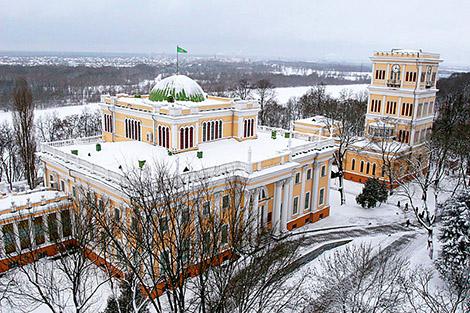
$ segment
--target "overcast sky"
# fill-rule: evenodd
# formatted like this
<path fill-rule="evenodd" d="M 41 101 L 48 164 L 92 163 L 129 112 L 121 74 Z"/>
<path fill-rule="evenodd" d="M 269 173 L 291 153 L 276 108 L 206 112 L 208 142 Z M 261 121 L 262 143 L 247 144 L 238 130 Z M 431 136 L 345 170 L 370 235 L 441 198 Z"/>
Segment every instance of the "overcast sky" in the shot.
<path fill-rule="evenodd" d="M 79 51 L 104 52 L 173 53 L 176 44 L 186 48 L 193 54 L 214 54 L 252 56 L 286 59 L 356 61 L 366 61 L 373 51 L 394 48 L 421 48 L 426 51 L 441 53 L 446 65 L 470 65 L 470 1 L 458 0 L 374 0 L 143 0 L 0 0 L 0 50 L 39 51 Z"/>

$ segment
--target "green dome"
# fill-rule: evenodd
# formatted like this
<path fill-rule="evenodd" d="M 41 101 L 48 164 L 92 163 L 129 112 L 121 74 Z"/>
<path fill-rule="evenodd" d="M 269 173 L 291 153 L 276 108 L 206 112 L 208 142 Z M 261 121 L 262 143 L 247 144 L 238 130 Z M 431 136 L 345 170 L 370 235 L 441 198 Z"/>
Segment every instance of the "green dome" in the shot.
<path fill-rule="evenodd" d="M 184 75 L 173 75 L 162 80 L 157 83 L 152 89 L 148 98 L 153 101 L 168 101 L 172 99 L 180 101 L 185 101 L 200 102 L 206 99 L 204 92 L 197 82 L 188 77 Z"/>

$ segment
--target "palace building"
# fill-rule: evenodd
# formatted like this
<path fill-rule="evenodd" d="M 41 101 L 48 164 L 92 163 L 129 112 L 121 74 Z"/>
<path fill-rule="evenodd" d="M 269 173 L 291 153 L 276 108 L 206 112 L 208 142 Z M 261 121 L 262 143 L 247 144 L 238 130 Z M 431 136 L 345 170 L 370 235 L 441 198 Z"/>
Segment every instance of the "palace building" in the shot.
<path fill-rule="evenodd" d="M 184 75 L 173 75 L 157 82 L 148 95 L 128 95 L 102 96 L 101 106 L 102 118 L 102 136 L 82 138 L 41 144 L 40 158 L 44 171 L 44 185 L 47 189 L 45 193 L 60 192 L 53 199 L 36 201 L 21 206 L 6 202 L 0 209 L 0 225 L 3 235 L 3 243 L 0 247 L 0 272 L 14 266 L 15 255 L 37 248 L 38 253 L 53 254 L 47 235 L 44 240 L 33 235 L 26 246 L 21 239 L 25 233 L 31 233 L 37 223 L 41 223 L 46 231 L 53 226 L 47 225 L 50 214 L 55 214 L 60 226 L 68 214 L 62 212 L 74 206 L 74 200 L 80 197 L 79 190 L 91 190 L 99 201 L 106 199 L 110 214 L 123 223 L 129 223 L 131 213 L 130 200 L 122 191 L 126 171 L 137 169 L 144 172 L 156 170 L 155 164 L 164 164 L 166 169 L 175 177 L 206 176 L 214 191 L 206 203 L 212 209 L 217 210 L 230 204 L 227 193 L 231 187 L 226 176 L 239 176 L 246 179 L 246 188 L 242 195 L 244 204 L 250 203 L 250 210 L 254 209 L 256 229 L 271 229 L 274 235 L 279 235 L 309 223 L 313 223 L 329 215 L 330 177 L 334 147 L 334 139 L 258 126 L 259 105 L 256 101 L 208 96 L 195 81 Z M 61 238 L 69 239 L 70 233 L 60 233 Z M 50 201 L 61 205 L 47 205 Z M 101 251 L 92 251 L 99 256 Z M 64 232 L 62 225 L 59 231 Z"/>

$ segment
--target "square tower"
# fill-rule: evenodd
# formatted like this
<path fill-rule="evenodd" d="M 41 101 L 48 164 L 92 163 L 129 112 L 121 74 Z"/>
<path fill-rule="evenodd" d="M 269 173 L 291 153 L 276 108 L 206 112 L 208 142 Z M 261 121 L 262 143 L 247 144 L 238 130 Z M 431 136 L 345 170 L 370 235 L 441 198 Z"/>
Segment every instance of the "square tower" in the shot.
<path fill-rule="evenodd" d="M 368 88 L 369 92 L 369 98 L 365 126 L 365 134 L 370 139 L 386 137 L 411 146 L 420 145 L 432 129 L 436 92 L 436 80 L 440 61 L 439 54 L 430 53 L 417 50 L 392 49 L 386 52 L 375 52 L 371 58 L 372 62 L 372 80 Z"/>

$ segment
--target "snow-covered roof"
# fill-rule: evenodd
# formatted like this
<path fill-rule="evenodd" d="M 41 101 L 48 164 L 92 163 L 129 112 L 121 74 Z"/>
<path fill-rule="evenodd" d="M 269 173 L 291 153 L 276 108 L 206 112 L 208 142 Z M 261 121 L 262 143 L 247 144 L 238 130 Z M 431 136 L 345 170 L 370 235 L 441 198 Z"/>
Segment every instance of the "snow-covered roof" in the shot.
<path fill-rule="evenodd" d="M 63 192 L 52 190 L 34 190 L 25 192 L 17 193 L 11 193 L 0 196 L 0 217 L 3 218 L 5 213 L 10 213 L 12 208 L 16 208 L 18 209 L 22 208 L 27 207 L 37 206 L 43 202 L 51 202 L 49 200 L 60 199 L 66 196 Z"/>
<path fill-rule="evenodd" d="M 295 122 L 300 122 L 298 123 L 306 124 L 314 126 L 319 126 L 323 127 L 329 125 L 334 125 L 332 124 L 339 122 L 321 115 L 317 115 L 312 117 L 296 120 Z"/>
<path fill-rule="evenodd" d="M 175 100 L 197 102 L 205 101 L 206 96 L 203 90 L 197 82 L 190 78 L 184 75 L 173 75 L 162 80 L 157 83 L 152 89 L 150 93 L 149 99 L 153 101 L 167 101 L 171 98 Z"/>
<path fill-rule="evenodd" d="M 124 172 L 138 167 L 139 161 L 146 161 L 144 169 L 151 170 L 155 167 L 164 165 L 169 170 L 184 174 L 186 167 L 191 172 L 212 168 L 227 167 L 232 163 L 247 169 L 254 163 L 292 154 L 292 156 L 298 155 L 302 156 L 306 153 L 314 152 L 332 145 L 327 139 L 314 142 L 302 139 L 292 138 L 289 145 L 289 139 L 278 135 L 276 139 L 271 139 L 271 132 L 258 130 L 258 138 L 239 142 L 234 139 L 226 139 L 198 144 L 199 150 L 190 151 L 169 155 L 168 150 L 165 148 L 138 141 L 108 142 L 101 143 L 101 151 L 97 152 L 95 143 L 76 144 L 54 147 L 45 150 L 44 158 L 51 155 L 67 162 L 71 166 L 76 163 L 81 167 L 88 165 L 96 170 L 100 167 L 100 173 L 105 173 L 106 178 L 115 179 Z M 78 150 L 78 156 L 72 155 L 70 150 Z M 201 159 L 197 157 L 197 151 L 202 151 L 203 155 Z"/>

